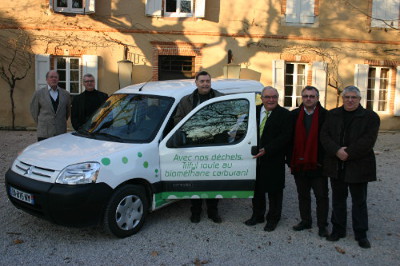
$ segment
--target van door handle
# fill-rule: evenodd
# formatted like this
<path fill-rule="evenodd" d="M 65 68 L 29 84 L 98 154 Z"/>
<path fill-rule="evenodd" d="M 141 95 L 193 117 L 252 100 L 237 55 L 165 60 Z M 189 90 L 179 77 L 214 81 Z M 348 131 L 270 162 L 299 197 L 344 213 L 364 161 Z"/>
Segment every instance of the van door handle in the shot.
<path fill-rule="evenodd" d="M 251 149 L 251 153 L 253 156 L 257 155 L 259 151 L 258 146 L 252 146 Z"/>

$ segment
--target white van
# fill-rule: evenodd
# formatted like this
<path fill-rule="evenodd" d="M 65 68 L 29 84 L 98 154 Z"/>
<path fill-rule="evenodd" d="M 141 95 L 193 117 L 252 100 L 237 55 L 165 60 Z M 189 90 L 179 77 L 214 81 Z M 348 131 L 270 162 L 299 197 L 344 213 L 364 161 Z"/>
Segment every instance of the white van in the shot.
<path fill-rule="evenodd" d="M 146 214 L 178 199 L 199 198 L 252 198 L 255 181 L 256 161 L 252 157 L 252 151 L 257 153 L 256 107 L 256 99 L 263 87 L 261 83 L 249 80 L 213 80 L 211 87 L 227 95 L 211 99 L 198 106 L 174 127 L 173 120 L 177 105 L 182 97 L 193 92 L 195 88 L 194 80 L 174 80 L 151 82 L 129 86 L 114 93 L 106 102 L 79 131 L 60 135 L 28 146 L 16 159 L 6 174 L 6 188 L 9 199 L 17 207 L 27 212 L 61 225 L 82 226 L 102 222 L 106 230 L 119 237 L 129 236 L 139 231 L 145 220 Z"/>

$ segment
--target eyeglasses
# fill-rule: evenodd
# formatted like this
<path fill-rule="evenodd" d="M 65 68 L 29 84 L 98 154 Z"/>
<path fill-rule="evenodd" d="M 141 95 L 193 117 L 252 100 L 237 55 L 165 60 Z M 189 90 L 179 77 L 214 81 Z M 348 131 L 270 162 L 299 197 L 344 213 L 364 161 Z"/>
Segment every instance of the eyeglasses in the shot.
<path fill-rule="evenodd" d="M 346 100 L 351 100 L 349 99 L 356 100 L 360 98 L 361 97 L 357 96 L 344 96 L 342 97 Z"/>
<path fill-rule="evenodd" d="M 272 96 L 261 96 L 261 98 L 272 100 L 270 99 L 276 99 L 279 97 L 276 95 Z"/>
<path fill-rule="evenodd" d="M 316 98 L 316 95 L 302 95 L 302 98 L 308 98 L 312 99 Z"/>
<path fill-rule="evenodd" d="M 94 80 L 84 80 L 83 82 L 85 83 L 94 82 L 96 81 Z"/>

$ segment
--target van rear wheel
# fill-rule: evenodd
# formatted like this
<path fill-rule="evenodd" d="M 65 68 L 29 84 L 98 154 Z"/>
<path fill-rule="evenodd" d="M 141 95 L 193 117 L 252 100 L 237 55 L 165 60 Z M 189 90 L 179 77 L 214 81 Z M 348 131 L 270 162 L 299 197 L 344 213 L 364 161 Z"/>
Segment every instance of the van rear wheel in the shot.
<path fill-rule="evenodd" d="M 148 202 L 144 188 L 136 185 L 126 185 L 116 190 L 111 198 L 106 208 L 104 218 L 104 227 L 106 231 L 118 237 L 122 238 L 130 236 L 138 232 L 143 225 L 148 211 Z"/>

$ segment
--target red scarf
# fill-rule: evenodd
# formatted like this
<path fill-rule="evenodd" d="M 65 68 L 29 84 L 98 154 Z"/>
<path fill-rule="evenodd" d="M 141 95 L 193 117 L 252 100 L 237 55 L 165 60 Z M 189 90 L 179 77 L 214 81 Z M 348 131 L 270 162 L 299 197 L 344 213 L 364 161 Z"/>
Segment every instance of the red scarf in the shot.
<path fill-rule="evenodd" d="M 302 171 L 313 170 L 317 169 L 318 143 L 318 122 L 319 106 L 317 105 L 313 113 L 311 127 L 307 136 L 306 130 L 304 124 L 304 117 L 305 113 L 303 105 L 300 108 L 300 112 L 296 122 L 294 142 L 291 164 L 291 169 L 292 173 Z"/>

